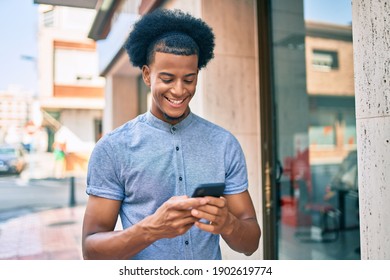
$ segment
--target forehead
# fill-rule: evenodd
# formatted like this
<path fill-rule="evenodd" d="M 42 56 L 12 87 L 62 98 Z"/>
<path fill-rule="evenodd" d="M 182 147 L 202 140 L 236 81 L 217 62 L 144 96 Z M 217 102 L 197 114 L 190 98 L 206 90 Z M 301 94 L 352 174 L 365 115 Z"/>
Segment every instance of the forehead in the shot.
<path fill-rule="evenodd" d="M 192 55 L 179 55 L 167 53 L 160 52 L 156 52 L 154 58 L 154 60 L 151 66 L 151 68 L 153 68 L 159 71 L 172 69 L 170 70 L 179 69 L 191 71 L 197 71 L 198 67 L 198 57 L 196 54 Z"/>

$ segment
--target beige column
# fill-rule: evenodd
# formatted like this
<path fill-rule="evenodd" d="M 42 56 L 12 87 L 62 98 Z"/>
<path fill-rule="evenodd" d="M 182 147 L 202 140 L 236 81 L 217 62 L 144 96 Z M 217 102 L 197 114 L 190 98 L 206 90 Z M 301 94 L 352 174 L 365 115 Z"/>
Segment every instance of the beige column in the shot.
<path fill-rule="evenodd" d="M 361 245 L 361 259 L 390 259 L 390 131 L 390 18 L 390 0 L 381 1 L 369 0 L 352 0 L 353 18 L 353 36 L 356 108 L 358 156 L 359 190 Z"/>
<path fill-rule="evenodd" d="M 134 118 L 138 115 L 138 92 L 137 79 L 136 77 L 120 76 L 114 76 L 113 81 L 113 92 L 114 96 L 113 107 L 113 124 L 114 128 L 119 126 Z"/>
<path fill-rule="evenodd" d="M 202 112 L 205 118 L 225 128 L 233 133 L 241 143 L 247 161 L 249 180 L 249 191 L 254 201 L 259 221 L 262 225 L 261 204 L 261 172 L 259 148 L 260 141 L 259 106 L 257 51 L 255 1 L 216 0 L 210 1 L 202 1 L 202 17 L 214 30 L 216 37 L 215 57 L 202 73 L 200 89 L 201 94 Z M 250 257 L 246 257 L 231 250 L 223 242 L 222 251 L 224 259 L 260 259 L 262 250 L 260 249 Z"/>
<path fill-rule="evenodd" d="M 106 77 L 105 99 L 104 120 L 103 127 L 104 131 L 102 132 L 106 133 L 116 128 L 137 116 L 138 114 L 138 93 L 137 78 L 132 76 L 119 76 L 111 75 Z"/>

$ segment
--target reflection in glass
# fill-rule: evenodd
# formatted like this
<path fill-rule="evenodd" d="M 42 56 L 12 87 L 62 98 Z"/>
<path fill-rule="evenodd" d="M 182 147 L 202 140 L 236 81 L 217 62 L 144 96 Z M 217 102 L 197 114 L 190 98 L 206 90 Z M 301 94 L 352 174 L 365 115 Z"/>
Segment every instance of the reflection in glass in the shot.
<path fill-rule="evenodd" d="M 283 175 L 280 180 L 279 189 L 279 259 L 359 259 L 359 236 L 356 143 L 356 134 L 353 65 L 352 24 L 327 22 L 322 19 L 334 10 L 334 1 L 309 1 L 295 0 L 272 2 L 273 69 L 275 112 L 277 140 L 277 157 L 283 166 Z M 321 19 L 317 20 L 308 12 L 321 8 Z M 346 1 L 336 1 L 345 8 Z M 315 2 L 329 7 L 320 6 L 316 7 Z M 310 2 L 310 7 L 306 7 L 306 2 Z"/>

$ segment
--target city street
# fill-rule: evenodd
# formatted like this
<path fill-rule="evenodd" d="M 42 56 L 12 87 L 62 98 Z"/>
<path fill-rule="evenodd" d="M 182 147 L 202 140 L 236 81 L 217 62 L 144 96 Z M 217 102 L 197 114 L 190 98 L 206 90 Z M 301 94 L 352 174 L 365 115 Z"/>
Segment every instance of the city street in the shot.
<path fill-rule="evenodd" d="M 73 202 L 71 198 L 71 182 L 70 178 L 60 179 L 47 178 L 39 179 L 31 179 L 26 181 L 16 175 L 8 176 L 2 175 L 0 178 L 0 223 L 11 218 L 37 211 L 70 206 L 71 202 Z M 75 178 L 74 185 L 74 201 L 76 205 L 85 205 L 88 196 L 85 193 L 85 178 Z"/>
<path fill-rule="evenodd" d="M 73 181 L 68 177 L 61 179 L 53 178 L 53 157 L 51 153 L 40 153 L 27 156 L 28 165 L 20 175 L 0 175 L 0 259 L 37 259 L 41 260 L 50 259 L 81 259 L 81 224 L 87 198 L 85 191 L 85 177 L 75 177 Z"/>

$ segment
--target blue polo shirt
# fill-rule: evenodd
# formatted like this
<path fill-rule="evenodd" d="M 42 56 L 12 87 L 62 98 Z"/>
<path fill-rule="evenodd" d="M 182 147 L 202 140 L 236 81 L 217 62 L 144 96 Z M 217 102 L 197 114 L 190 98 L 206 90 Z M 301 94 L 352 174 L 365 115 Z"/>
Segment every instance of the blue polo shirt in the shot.
<path fill-rule="evenodd" d="M 247 170 L 244 156 L 240 145 L 235 137 L 228 131 L 191 113 L 186 118 L 176 125 L 172 125 L 157 118 L 148 111 L 104 136 L 96 145 L 89 162 L 87 181 L 87 193 L 104 198 L 122 201 L 120 216 L 124 228 L 130 227 L 146 217 L 152 214 L 166 201 L 173 196 L 191 195 L 198 184 L 202 183 L 225 182 L 226 186 L 225 194 L 234 194 L 244 192 L 247 188 Z M 175 238 L 158 240 L 136 255 L 133 259 L 160 259 L 164 260 L 181 259 L 222 259 L 219 244 L 219 236 L 205 232 L 194 226 L 183 235 Z"/>

